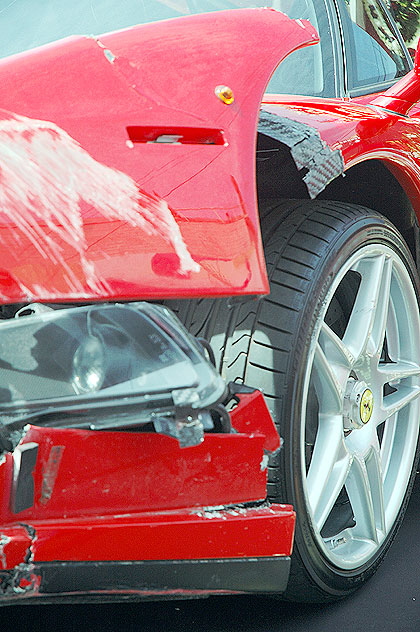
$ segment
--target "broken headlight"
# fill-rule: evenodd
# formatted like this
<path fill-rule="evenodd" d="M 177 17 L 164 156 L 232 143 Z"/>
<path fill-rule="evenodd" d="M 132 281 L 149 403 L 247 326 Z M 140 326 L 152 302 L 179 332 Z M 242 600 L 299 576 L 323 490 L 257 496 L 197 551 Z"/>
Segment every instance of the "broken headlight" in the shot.
<path fill-rule="evenodd" d="M 224 381 L 204 356 L 200 346 L 170 311 L 163 307 L 146 303 L 102 304 L 66 309 L 43 309 L 38 313 L 3 321 L 0 326 L 0 420 L 4 427 L 18 428 L 28 423 L 53 427 L 71 427 L 97 429 L 124 428 L 153 423 L 156 430 L 177 437 L 182 445 L 192 445 L 201 441 L 203 427 L 211 423 L 211 417 L 206 411 L 222 399 L 225 392 Z"/>

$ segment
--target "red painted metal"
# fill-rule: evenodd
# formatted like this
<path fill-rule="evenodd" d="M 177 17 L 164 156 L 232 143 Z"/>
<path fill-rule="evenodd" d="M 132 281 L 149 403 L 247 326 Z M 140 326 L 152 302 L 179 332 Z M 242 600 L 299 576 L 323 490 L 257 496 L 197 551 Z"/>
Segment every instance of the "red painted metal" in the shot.
<path fill-rule="evenodd" d="M 276 97 L 266 94 L 262 107 L 267 111 L 305 123 L 318 130 L 323 141 L 332 149 L 340 150 L 344 158 L 345 171 L 356 164 L 365 160 L 377 159 L 383 161 L 401 183 L 420 220 L 420 182 L 418 176 L 420 165 L 420 156 L 417 149 L 420 142 L 420 107 L 417 103 L 410 111 L 410 117 L 402 117 L 395 113 L 369 105 L 377 96 L 363 97 L 349 101 L 338 99 L 318 99 L 303 97 Z"/>
<path fill-rule="evenodd" d="M 13 568 L 19 564 L 29 560 L 30 553 L 30 548 L 33 542 L 33 539 L 26 528 L 20 525 L 13 525 L 9 527 L 0 527 L 0 569 L 8 569 Z"/>
<path fill-rule="evenodd" d="M 91 158 L 90 169 L 99 166 L 127 176 L 141 196 L 138 225 L 123 215 L 104 213 L 100 201 L 81 198 L 73 222 L 54 234 L 53 227 L 63 219 L 50 217 L 39 199 L 32 219 L 39 229 L 38 238 L 31 240 L 29 226 L 19 226 L 14 219 L 22 215 L 22 200 L 9 199 L 13 213 L 0 213 L 0 296 L 4 301 L 89 299 L 157 297 L 262 293 L 268 289 L 259 235 L 254 176 L 255 132 L 259 105 L 265 85 L 276 64 L 294 48 L 316 41 L 313 29 L 306 22 L 303 27 L 270 9 L 249 9 L 196 16 L 141 26 L 97 39 L 73 38 L 0 61 L 0 79 L 2 83 L 0 133 L 2 142 L 34 136 L 33 121 L 49 121 L 59 127 L 44 132 L 47 138 L 62 136 L 53 148 L 54 162 L 69 167 L 69 138 L 78 142 L 84 159 Z M 417 107 L 418 73 L 416 69 L 383 95 L 371 95 L 354 100 L 269 98 L 276 112 L 303 121 L 320 131 L 321 136 L 331 148 L 342 150 L 346 168 L 365 159 L 377 158 L 396 168 L 404 186 L 417 190 L 419 128 Z M 215 96 L 215 87 L 226 84 L 232 89 L 236 100 L 228 106 Z M 406 120 L 371 104 L 398 108 L 398 104 L 410 103 L 410 118 Z M 160 133 L 183 137 L 179 143 L 146 142 Z M 25 118 L 15 121 L 15 133 L 7 132 L 12 111 Z M 55 259 L 48 256 L 47 237 L 56 245 Z M 162 215 L 152 211 L 162 201 L 169 206 Z M 175 244 L 181 242 L 187 253 L 183 263 Z M 70 228 L 76 232 L 76 238 L 69 238 Z M 179 227 L 175 235 L 170 219 Z M 30 265 L 22 261 L 22 251 Z M 252 63 L 244 63 L 252 54 Z"/>
<path fill-rule="evenodd" d="M 281 555 L 286 556 L 291 554 L 295 517 L 292 507 L 288 505 L 271 505 L 270 507 L 225 509 L 199 508 L 157 513 L 133 514 L 112 517 L 99 515 L 92 519 L 48 521 L 33 521 L 32 526 L 37 534 L 32 548 L 34 561 L 105 561 L 199 559 L 276 556 Z"/>
<path fill-rule="evenodd" d="M 406 75 L 396 84 L 383 94 L 376 97 L 371 103 L 376 106 L 388 109 L 398 114 L 406 115 L 409 111 L 420 99 L 420 73 L 413 70 Z"/>
<path fill-rule="evenodd" d="M 373 100 L 373 104 L 382 107 L 387 108 L 402 115 L 406 115 L 410 110 L 420 99 L 420 40 L 416 51 L 414 69 L 406 75 L 398 82 L 383 94 Z"/>
<path fill-rule="evenodd" d="M 7 570 L 23 562 L 71 561 L 205 559 L 284 555 L 291 554 L 295 517 L 292 507 L 286 505 L 248 506 L 253 502 L 263 500 L 266 494 L 267 473 L 263 458 L 265 446 L 275 450 L 274 425 L 260 393 L 240 397 L 232 418 L 238 429 L 246 429 L 248 434 L 206 434 L 203 444 L 189 448 L 180 448 L 176 440 L 162 435 L 142 432 L 110 432 L 30 427 L 22 444 L 39 445 L 36 464 L 31 475 L 34 483 L 33 506 L 14 513 L 14 457 L 9 453 L 0 467 L 0 485 L 3 491 L 0 503 L 0 559 Z"/>
<path fill-rule="evenodd" d="M 22 151 L 21 169 L 1 171 L 0 254 L 0 300 L 4 302 L 35 300 L 53 301 L 208 296 L 262 293 L 268 290 L 260 238 L 255 186 L 255 133 L 262 94 L 275 65 L 291 50 L 317 41 L 314 30 L 306 23 L 294 23 L 276 11 L 261 9 L 189 17 L 140 27 L 95 39 L 75 38 L 0 61 L 0 141 Z M 266 492 L 264 449 L 275 450 L 280 444 L 261 394 L 239 395 L 239 406 L 231 413 L 237 435 L 208 434 L 200 446 L 181 449 L 174 439 L 154 434 L 30 428 L 23 441 L 37 444 L 33 505 L 15 514 L 13 507 L 14 458 L 9 453 L 0 467 L 0 566 L 6 570 L 24 564 L 32 583 L 31 562 L 258 557 L 291 554 L 295 514 L 290 506 L 225 507 L 263 500 Z M 377 159 L 385 162 L 401 183 L 420 219 L 420 132 L 417 69 L 383 95 L 364 96 L 354 100 L 266 97 L 262 106 L 270 112 L 311 125 L 331 149 L 341 151 L 346 169 L 364 160 Z M 235 99 L 231 106 L 222 102 L 214 91 L 222 84 L 232 88 Z"/>
<path fill-rule="evenodd" d="M 46 429 L 32 427 L 23 441 L 39 444 L 37 464 L 33 474 L 35 490 L 35 501 L 33 506 L 16 514 L 11 510 L 10 496 L 3 494 L 1 499 L 0 524 L 16 521 L 30 522 L 34 520 L 83 517 L 108 514 L 175 509 L 190 506 L 232 504 L 265 499 L 266 472 L 261 470 L 264 436 L 256 432 L 252 436 L 240 434 L 207 434 L 203 443 L 195 447 L 181 448 L 176 440 L 159 434 Z M 13 462 L 9 455 L 6 462 L 0 468 L 3 488 L 11 490 Z M 51 463 L 60 454 L 59 468 L 51 474 Z"/>
<path fill-rule="evenodd" d="M 307 23 L 292 22 L 281 13 L 268 9 L 247 9 L 194 16 L 141 26 L 99 38 L 72 38 L 0 61 L 0 81 L 2 85 L 0 131 L 12 129 L 12 138 L 3 133 L 3 141 L 16 143 L 27 152 L 20 168 L 35 196 L 22 221 L 22 200 L 11 185 L 8 199 L 10 214 L 0 213 L 0 279 L 2 300 L 19 301 L 33 295 L 37 300 L 110 299 L 264 293 L 268 288 L 260 239 L 255 186 L 255 138 L 259 106 L 265 86 L 276 65 L 292 50 L 316 41 L 315 30 Z M 189 128 L 196 139 L 200 128 L 222 130 L 225 143 L 162 144 L 132 143 L 130 130 L 135 126 Z M 118 192 L 120 203 L 126 199 L 119 214 L 97 195 L 96 185 L 103 190 L 111 179 L 117 182 L 108 193 L 112 202 L 113 190 Z M 35 173 L 27 169 L 33 160 L 48 174 L 47 201 L 37 194 L 41 186 Z M 227 84 L 236 96 L 232 105 L 226 105 L 215 94 L 216 87 Z M 47 203 L 53 199 L 58 202 L 71 208 L 58 217 L 52 216 Z M 73 180 L 76 208 L 68 202 L 66 187 Z M 52 122 L 55 126 L 40 127 L 38 120 Z M 30 228 L 35 221 L 38 236 L 33 238 Z M 25 119 L 9 119 L 12 111 Z M 132 199 L 137 188 L 139 203 Z M 22 263 L 22 251 L 30 265 Z"/>
<path fill-rule="evenodd" d="M 233 427 L 238 431 L 242 433 L 248 433 L 253 436 L 257 433 L 263 434 L 265 438 L 264 445 L 264 449 L 273 453 L 281 447 L 281 441 L 270 414 L 263 395 L 261 391 L 257 390 L 251 393 L 243 393 L 236 396 L 240 405 L 231 411 L 231 418 Z"/>

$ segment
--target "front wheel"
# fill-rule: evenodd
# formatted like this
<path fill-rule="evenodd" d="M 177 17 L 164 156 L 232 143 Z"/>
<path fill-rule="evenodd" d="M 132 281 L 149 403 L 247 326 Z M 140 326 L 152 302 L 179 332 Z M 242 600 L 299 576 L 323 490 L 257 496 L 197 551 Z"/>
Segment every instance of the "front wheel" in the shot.
<path fill-rule="evenodd" d="M 285 446 L 269 464 L 268 497 L 274 501 L 291 503 L 298 514 L 291 576 L 285 598 L 304 601 L 327 601 L 347 596 L 373 574 L 392 542 L 404 514 L 416 471 L 420 408 L 420 324 L 417 288 L 417 274 L 410 252 L 394 226 L 387 219 L 370 210 L 346 203 L 308 201 L 282 202 L 265 219 L 265 226 L 270 228 L 264 242 L 271 293 L 257 302 L 200 301 L 181 307 L 180 315 L 192 330 L 211 339 L 224 376 L 262 389 Z"/>
<path fill-rule="evenodd" d="M 420 323 L 417 290 L 417 274 L 408 249 L 395 228 L 384 218 L 366 209 L 349 205 L 324 202 L 298 202 L 293 209 L 288 202 L 286 215 L 267 242 L 266 249 L 272 293 L 259 305 L 251 331 L 244 378 L 247 383 L 262 386 L 285 442 L 285 449 L 270 465 L 269 493 L 272 499 L 290 502 L 295 506 L 298 519 L 292 580 L 288 592 L 288 597 L 313 601 L 342 597 L 352 591 L 373 573 L 393 539 L 403 515 L 415 475 L 420 411 Z"/>

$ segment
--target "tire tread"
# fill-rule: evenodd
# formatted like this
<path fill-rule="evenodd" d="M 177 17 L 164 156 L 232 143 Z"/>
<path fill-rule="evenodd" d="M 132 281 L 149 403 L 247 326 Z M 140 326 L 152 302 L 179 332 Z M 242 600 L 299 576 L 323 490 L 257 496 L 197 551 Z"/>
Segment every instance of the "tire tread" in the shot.
<path fill-rule="evenodd" d="M 236 380 L 262 389 L 280 434 L 284 433 L 286 421 L 284 412 L 290 398 L 290 381 L 288 377 L 298 370 L 296 351 L 302 345 L 303 333 L 302 320 L 308 295 L 311 289 L 314 276 L 319 275 L 324 261 L 333 246 L 356 221 L 368 219 L 387 222 L 374 211 L 342 202 L 303 200 L 284 200 L 264 211 L 261 224 L 268 276 L 271 287 L 271 294 L 258 299 L 243 297 L 239 301 L 227 299 L 201 299 L 190 301 L 166 301 L 192 333 L 204 332 L 209 341 L 217 341 L 215 352 L 222 375 L 229 380 Z M 288 588 L 283 598 L 301 601 L 329 602 L 345 595 L 323 589 L 315 582 L 306 568 L 299 551 L 295 550 L 292 560 L 292 569 Z M 278 456 L 269 460 L 267 494 L 270 500 L 278 502 L 291 502 L 285 473 L 291 471 L 283 449 Z M 274 366 L 264 362 L 264 355 L 274 359 Z"/>

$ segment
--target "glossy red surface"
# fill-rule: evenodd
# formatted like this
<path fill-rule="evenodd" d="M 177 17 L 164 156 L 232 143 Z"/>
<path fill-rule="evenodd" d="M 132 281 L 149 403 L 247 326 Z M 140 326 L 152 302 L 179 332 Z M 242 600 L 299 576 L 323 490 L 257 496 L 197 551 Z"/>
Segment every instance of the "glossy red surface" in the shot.
<path fill-rule="evenodd" d="M 404 115 L 408 113 L 411 108 L 417 103 L 420 98 L 420 78 L 419 73 L 413 70 L 400 80 L 396 85 L 391 88 L 384 94 L 379 96 L 373 100 L 373 105 L 380 107 L 386 108 L 396 113 Z"/>
<path fill-rule="evenodd" d="M 281 13 L 268 9 L 243 10 L 189 17 L 145 25 L 99 38 L 72 38 L 0 61 L 1 98 L 0 138 L 15 156 L 24 156 L 13 172 L 2 174 L 6 193 L 0 216 L 0 282 L 0 296 L 6 301 L 26 300 L 29 295 L 39 300 L 100 299 L 262 293 L 268 289 L 259 231 L 255 184 L 255 133 L 262 94 L 274 68 L 292 49 L 317 41 L 314 29 L 308 24 L 292 22 Z M 187 127 L 189 137 L 198 138 L 200 128 L 220 130 L 224 143 L 140 143 L 131 137 L 136 126 L 162 128 L 174 134 Z M 235 102 L 227 106 L 214 93 L 220 84 L 232 88 Z M 33 197 L 22 195 L 21 185 L 24 180 Z M 19 170 L 20 183 L 12 176 Z"/>
<path fill-rule="evenodd" d="M 379 96 L 373 100 L 373 104 L 382 107 L 387 108 L 402 115 L 406 115 L 410 110 L 420 99 L 420 41 L 419 41 L 415 57 L 414 69 L 406 75 L 398 82 L 393 86 L 384 94 Z"/>
<path fill-rule="evenodd" d="M 308 124 L 318 130 L 323 141 L 333 150 L 339 150 L 342 154 L 346 171 L 357 163 L 374 159 L 383 161 L 400 182 L 420 220 L 420 182 L 418 176 L 420 165 L 420 154 L 418 150 L 420 142 L 420 107 L 418 103 L 411 108 L 409 117 L 401 117 L 396 113 L 371 106 L 369 102 L 377 99 L 376 95 L 348 101 L 337 99 L 311 99 L 304 97 L 277 97 L 267 94 L 263 102 L 263 109 L 275 114 Z"/>
<path fill-rule="evenodd" d="M 136 432 L 108 432 L 30 427 L 20 447 L 38 447 L 33 470 L 20 474 L 18 448 L 15 455 L 8 454 L 0 467 L 0 484 L 3 491 L 0 507 L 0 561 L 5 569 L 24 562 L 110 560 L 197 559 L 289 555 L 292 547 L 295 516 L 292 507 L 284 505 L 249 507 L 240 504 L 263 500 L 266 494 L 266 466 L 263 461 L 266 438 L 257 428 L 265 429 L 270 449 L 275 449 L 273 422 L 259 392 L 239 402 L 232 419 L 239 429 L 248 427 L 249 434 L 207 434 L 200 446 L 181 448 L 175 439 L 157 434 Z M 22 474 L 27 484 L 33 480 L 33 496 L 31 505 L 19 511 L 12 509 L 16 505 L 17 481 Z M 249 427 L 249 420 L 254 420 L 256 427 Z"/>
<path fill-rule="evenodd" d="M 281 441 L 278 433 L 274 425 L 263 395 L 261 391 L 256 390 L 252 393 L 238 395 L 239 406 L 231 411 L 231 418 L 233 427 L 239 432 L 244 433 L 248 433 L 254 435 L 259 432 L 264 435 L 265 439 L 264 444 L 264 449 L 271 452 L 278 450 L 281 446 Z"/>
<path fill-rule="evenodd" d="M 13 568 L 27 559 L 28 550 L 32 544 L 32 538 L 25 527 L 18 525 L 14 525 L 9 527 L 2 527 L 0 537 L 0 569 Z"/>
<path fill-rule="evenodd" d="M 55 522 L 33 522 L 36 538 L 32 549 L 34 558 L 37 562 L 59 561 L 158 560 L 232 558 L 243 557 L 286 556 L 291 554 L 295 517 L 292 507 L 288 505 L 273 505 L 267 508 L 241 509 L 206 508 L 202 509 L 119 516 L 113 518 L 98 516 L 94 519 L 62 520 Z"/>
<path fill-rule="evenodd" d="M 268 290 L 257 209 L 255 174 L 255 141 L 258 113 L 266 84 L 275 66 L 292 50 L 317 41 L 311 25 L 291 21 L 276 11 L 261 9 L 197 16 L 143 26 L 99 38 L 74 38 L 0 61 L 0 146 L 7 148 L 0 174 L 0 302 L 93 300 L 209 296 L 264 293 Z M 231 418 L 239 434 L 207 434 L 202 445 L 181 449 L 174 439 L 156 434 L 30 428 L 23 442 L 39 446 L 35 466 L 27 475 L 34 491 L 31 505 L 14 511 L 19 473 L 16 455 L 8 454 L 0 467 L 0 564 L 4 570 L 31 562 L 227 558 L 291 554 L 295 514 L 290 506 L 227 509 L 226 506 L 263 500 L 266 494 L 265 450 L 277 450 L 279 441 L 261 394 L 243 395 Z M 345 171 L 365 160 L 377 159 L 385 163 L 397 178 L 420 217 L 420 147 L 419 63 L 414 70 L 386 93 L 349 100 L 266 96 L 262 107 L 270 113 L 305 123 L 318 131 L 325 145 L 342 153 Z M 229 106 L 215 94 L 221 85 L 232 89 L 235 101 Z"/>
<path fill-rule="evenodd" d="M 2 494 L 0 519 L 3 524 L 18 520 L 24 522 L 43 519 L 71 518 L 130 512 L 167 510 L 191 506 L 241 503 L 265 498 L 266 472 L 261 470 L 264 436 L 255 432 L 253 436 L 237 434 L 228 435 L 208 434 L 202 444 L 189 448 L 180 448 L 176 440 L 159 434 L 43 429 L 32 427 L 23 443 L 34 442 L 38 444 L 37 464 L 33 476 L 35 486 L 33 506 L 16 514 L 11 510 L 10 495 Z M 2 488 L 11 490 L 13 458 L 8 455 L 6 463 L 0 466 Z M 51 478 L 52 450 L 59 462 L 55 476 Z"/>

